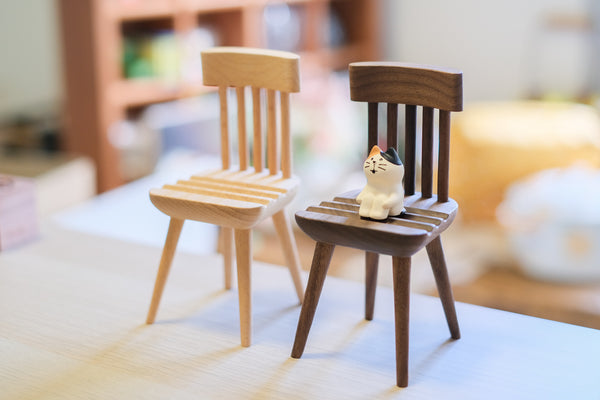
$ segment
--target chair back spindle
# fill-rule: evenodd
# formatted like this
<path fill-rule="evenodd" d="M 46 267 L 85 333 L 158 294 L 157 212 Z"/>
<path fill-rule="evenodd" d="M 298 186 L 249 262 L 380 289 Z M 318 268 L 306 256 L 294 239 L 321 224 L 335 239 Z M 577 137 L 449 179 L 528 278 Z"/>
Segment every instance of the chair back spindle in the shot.
<path fill-rule="evenodd" d="M 259 87 L 252 87 L 253 120 L 253 163 L 255 172 L 259 173 L 263 171 L 264 157 L 262 130 L 261 117 L 261 92 Z"/>
<path fill-rule="evenodd" d="M 421 165 L 421 193 L 424 198 L 432 198 L 433 178 L 433 145 L 434 137 L 433 139 L 434 123 L 434 109 L 430 107 L 423 107 L 422 112 L 422 141 L 421 150 L 422 154 Z"/>
<path fill-rule="evenodd" d="M 230 168 L 230 153 L 228 118 L 228 108 L 227 91 L 227 87 L 221 85 L 218 90 L 219 90 L 220 114 L 220 124 L 221 146 L 221 151 L 222 169 L 226 169 Z"/>
<path fill-rule="evenodd" d="M 240 170 L 245 170 L 249 168 L 251 158 L 255 172 L 263 172 L 265 156 L 270 175 L 275 175 L 281 172 L 284 178 L 290 178 L 292 174 L 289 104 L 289 93 L 299 92 L 299 57 L 295 54 L 276 51 L 257 51 L 253 49 L 229 48 L 210 49 L 202 52 L 203 81 L 206 86 L 217 86 L 219 90 L 220 104 L 221 147 L 222 169 L 231 169 L 230 145 L 228 119 L 227 89 L 231 87 L 236 89 L 237 107 L 238 156 Z M 253 143 L 252 158 L 250 156 L 246 126 L 246 104 L 245 97 L 246 87 L 250 87 L 252 93 Z M 261 91 L 266 91 L 266 144 L 262 134 L 262 112 Z"/>
<path fill-rule="evenodd" d="M 404 162 L 405 170 L 404 182 L 405 195 L 412 195 L 415 193 L 416 167 L 416 132 L 417 126 L 416 122 L 417 116 L 417 108 L 413 105 L 405 105 L 405 158 Z"/>
<path fill-rule="evenodd" d="M 387 148 L 392 147 L 396 149 L 398 148 L 398 131 L 397 127 L 398 119 L 398 105 L 394 103 L 387 103 Z"/>
<path fill-rule="evenodd" d="M 417 106 L 422 106 L 421 186 L 421 195 L 425 198 L 433 198 L 435 109 L 439 110 L 439 131 L 437 196 L 439 202 L 448 202 L 448 193 L 450 126 L 450 111 L 462 111 L 462 72 L 458 70 L 404 63 L 381 62 L 350 63 L 350 82 L 351 100 L 368 102 L 368 145 L 367 152 L 378 142 L 377 133 L 377 121 L 378 103 L 387 103 L 387 146 L 398 149 L 397 117 L 399 104 L 405 104 L 404 164 L 405 168 L 405 195 L 413 195 L 416 191 L 416 150 Z"/>

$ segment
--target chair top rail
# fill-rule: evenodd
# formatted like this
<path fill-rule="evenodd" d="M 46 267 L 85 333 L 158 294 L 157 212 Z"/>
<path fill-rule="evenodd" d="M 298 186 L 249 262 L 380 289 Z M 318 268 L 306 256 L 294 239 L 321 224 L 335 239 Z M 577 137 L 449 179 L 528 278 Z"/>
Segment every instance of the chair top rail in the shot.
<path fill-rule="evenodd" d="M 208 86 L 240 87 L 245 86 L 257 87 L 286 92 L 299 92 L 300 88 L 299 73 L 299 56 L 291 52 L 239 47 L 215 47 L 201 52 L 203 71 L 203 83 Z"/>
<path fill-rule="evenodd" d="M 393 62 L 357 62 L 349 65 L 351 99 L 355 101 L 391 103 L 417 105 L 449 111 L 462 111 L 463 107 L 462 88 L 462 72 L 456 69 L 409 63 Z"/>

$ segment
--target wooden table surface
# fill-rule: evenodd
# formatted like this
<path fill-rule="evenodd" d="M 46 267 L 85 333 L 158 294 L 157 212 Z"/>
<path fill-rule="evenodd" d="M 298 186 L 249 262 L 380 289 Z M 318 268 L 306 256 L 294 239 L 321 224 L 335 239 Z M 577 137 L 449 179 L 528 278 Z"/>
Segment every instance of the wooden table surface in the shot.
<path fill-rule="evenodd" d="M 72 231 L 47 222 L 38 241 L 16 250 L 0 253 L 0 399 L 198 399 L 390 399 L 496 399 L 600 399 L 600 331 L 464 304 L 456 305 L 463 339 L 451 341 L 438 298 L 413 294 L 411 300 L 409 387 L 403 390 L 395 386 L 394 330 L 392 292 L 387 286 L 378 288 L 374 321 L 363 321 L 363 284 L 332 277 L 328 277 L 303 359 L 295 360 L 289 357 L 300 309 L 287 270 L 258 262 L 253 266 L 253 345 L 249 349 L 240 347 L 236 291 L 222 290 L 221 256 L 177 253 L 155 325 L 146 326 L 144 322 L 161 248 Z"/>

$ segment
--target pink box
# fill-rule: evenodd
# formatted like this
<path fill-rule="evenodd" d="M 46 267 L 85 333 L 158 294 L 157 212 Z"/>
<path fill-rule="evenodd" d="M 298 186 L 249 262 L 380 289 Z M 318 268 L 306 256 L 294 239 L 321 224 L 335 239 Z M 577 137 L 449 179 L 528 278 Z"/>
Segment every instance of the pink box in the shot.
<path fill-rule="evenodd" d="M 35 197 L 35 188 L 33 182 L 29 179 L 5 175 L 0 175 L 0 251 L 15 247 L 32 239 L 38 236 L 39 233 Z"/>

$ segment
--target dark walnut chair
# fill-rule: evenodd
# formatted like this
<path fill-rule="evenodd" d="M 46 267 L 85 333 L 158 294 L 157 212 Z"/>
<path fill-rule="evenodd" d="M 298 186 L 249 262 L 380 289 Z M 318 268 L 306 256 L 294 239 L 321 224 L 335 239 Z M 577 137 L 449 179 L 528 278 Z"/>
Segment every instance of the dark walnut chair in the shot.
<path fill-rule="evenodd" d="M 406 213 L 380 221 L 361 218 L 356 198 L 360 190 L 349 192 L 296 213 L 296 220 L 301 229 L 317 242 L 291 356 L 298 359 L 302 356 L 332 255 L 336 244 L 366 251 L 366 297 L 365 318 L 370 321 L 373 317 L 379 254 L 390 255 L 393 259 L 393 285 L 395 314 L 397 385 L 404 388 L 408 383 L 409 305 L 411 257 L 424 247 L 427 251 L 452 339 L 461 338 L 440 235 L 454 220 L 458 207 L 457 203 L 448 197 L 449 185 L 450 112 L 462 110 L 462 73 L 458 70 L 402 63 L 366 62 L 349 64 L 351 100 L 368 103 L 368 142 L 366 155 L 378 141 L 378 103 L 385 103 L 387 110 L 387 146 L 398 148 L 398 105 L 403 103 L 405 111 L 404 157 L 405 175 L 404 180 Z M 420 192 L 416 192 L 417 122 L 417 106 L 422 106 L 422 124 Z M 434 154 L 437 150 L 437 195 L 434 191 Z M 434 134 L 439 131 L 438 147 L 434 149 Z M 436 130 L 434 114 L 438 110 L 438 126 Z"/>
<path fill-rule="evenodd" d="M 233 258 L 236 254 L 239 301 L 241 344 L 246 347 L 251 344 L 251 266 L 252 256 L 251 239 L 252 229 L 262 220 L 271 217 L 280 240 L 299 300 L 303 299 L 303 285 L 301 279 L 299 258 L 289 219 L 284 208 L 294 198 L 300 181 L 292 174 L 289 99 L 290 93 L 299 92 L 299 57 L 289 52 L 231 47 L 218 47 L 202 52 L 203 85 L 219 87 L 220 113 L 221 168 L 204 172 L 150 191 L 150 199 L 155 206 L 171 218 L 147 318 L 148 325 L 154 322 L 184 220 L 202 221 L 220 226 L 220 237 L 223 249 L 225 269 L 225 288 L 231 288 Z M 237 131 L 238 165 L 234 165 L 228 122 L 229 109 L 228 90 L 236 91 L 237 124 L 232 131 Z M 251 110 L 253 131 L 251 136 L 246 131 L 246 106 Z M 266 139 L 263 134 L 263 110 L 266 115 Z M 252 100 L 246 103 L 247 94 Z M 266 108 L 263 100 L 266 96 Z"/>

